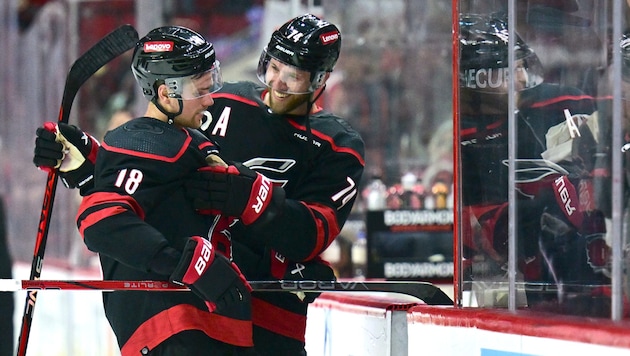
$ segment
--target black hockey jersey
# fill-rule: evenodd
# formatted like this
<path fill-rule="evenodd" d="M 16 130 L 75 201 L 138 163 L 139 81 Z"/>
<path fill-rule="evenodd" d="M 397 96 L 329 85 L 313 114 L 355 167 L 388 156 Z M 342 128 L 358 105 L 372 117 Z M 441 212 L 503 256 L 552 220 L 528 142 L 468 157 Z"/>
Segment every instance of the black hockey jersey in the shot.
<path fill-rule="evenodd" d="M 508 166 L 504 162 L 508 157 L 508 115 L 482 115 L 462 115 L 460 135 L 462 171 L 462 196 L 465 205 L 489 204 L 500 204 L 507 201 Z M 550 128 L 565 121 L 564 109 L 568 109 L 572 115 L 578 114 L 591 115 L 595 110 L 594 99 L 576 88 L 544 83 L 531 89 L 522 91 L 516 116 L 517 130 L 517 159 L 542 159 L 541 155 L 546 149 L 546 134 Z"/>
<path fill-rule="evenodd" d="M 266 90 L 251 82 L 225 83 L 221 90 L 213 95 L 215 103 L 208 109 L 212 115 L 210 124 L 203 132 L 221 147 L 220 155 L 225 159 L 242 163 L 264 175 L 283 187 L 286 193 L 287 203 L 281 221 L 274 221 L 273 226 L 266 226 L 264 231 L 255 231 L 240 224 L 232 229 L 232 237 L 235 261 L 249 280 L 271 278 L 268 266 L 261 266 L 269 261 L 270 247 L 293 261 L 311 260 L 323 252 L 338 234 L 349 215 L 357 195 L 357 188 L 364 169 L 364 144 L 359 134 L 344 121 L 328 112 L 321 110 L 307 116 L 280 115 L 272 113 L 262 100 Z M 254 324 L 270 331 L 303 342 L 306 322 L 306 305 L 290 293 L 253 293 L 253 312 Z M 257 338 L 254 344 L 259 345 Z"/>
<path fill-rule="evenodd" d="M 526 281 L 550 283 L 600 284 L 606 277 L 595 272 L 588 261 L 585 236 L 605 232 L 604 223 L 596 222 L 591 195 L 590 176 L 595 158 L 596 141 L 587 137 L 592 133 L 589 128 L 580 127 L 575 139 L 563 138 L 564 142 L 548 141 L 551 127 L 555 131 L 569 120 L 575 125 L 572 115 L 585 115 L 581 120 L 598 120 L 594 98 L 573 87 L 545 83 L 519 93 L 518 111 L 515 115 L 516 129 L 516 160 L 541 161 L 550 148 L 548 142 L 558 145 L 568 143 L 567 154 L 554 157 L 553 163 L 540 162 L 541 166 L 522 166 L 517 172 L 517 196 L 516 212 L 518 268 Z M 496 263 L 479 262 L 469 270 L 472 280 L 505 275 L 502 264 L 506 263 L 508 254 L 508 115 L 481 115 L 462 115 L 460 135 L 462 172 L 461 177 L 463 203 L 462 216 L 463 256 L 469 261 L 492 261 Z M 543 292 L 527 291 L 529 307 L 534 308 L 539 301 L 558 297 L 555 293 L 547 295 Z M 474 259 L 476 253 L 491 257 L 484 259 Z M 578 297 L 571 301 L 577 310 Z M 516 169 L 527 162 L 517 162 Z"/>
<path fill-rule="evenodd" d="M 207 236 L 211 224 L 210 217 L 197 214 L 183 192 L 182 181 L 189 174 L 207 164 L 205 158 L 216 150 L 216 146 L 196 130 L 184 129 L 147 117 L 135 119 L 109 132 L 106 136 L 98 153 L 95 169 L 94 188 L 84 197 L 77 216 L 77 226 L 89 249 L 99 253 L 104 280 L 168 280 L 169 276 L 154 272 L 151 263 L 155 255 L 167 245 L 181 251 L 190 235 Z M 132 291 L 119 291 L 103 294 L 106 315 L 116 335 L 123 354 L 130 353 L 137 354 L 144 347 L 151 349 L 170 336 L 185 330 L 200 330 L 215 339 L 240 346 L 252 346 L 246 330 L 252 325 L 208 312 L 205 302 L 192 293 L 173 292 L 163 293 Z"/>

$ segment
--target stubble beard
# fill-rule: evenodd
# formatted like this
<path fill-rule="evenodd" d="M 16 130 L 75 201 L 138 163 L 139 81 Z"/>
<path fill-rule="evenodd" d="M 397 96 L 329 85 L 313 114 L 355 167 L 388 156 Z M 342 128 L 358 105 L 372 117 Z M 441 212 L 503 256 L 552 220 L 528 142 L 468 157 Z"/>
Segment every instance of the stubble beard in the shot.
<path fill-rule="evenodd" d="M 272 112 L 276 114 L 297 114 L 292 112 L 309 101 L 308 100 L 310 95 L 300 95 L 294 94 L 290 96 L 286 100 L 279 102 L 275 102 L 273 95 L 269 92 L 269 106 Z"/>

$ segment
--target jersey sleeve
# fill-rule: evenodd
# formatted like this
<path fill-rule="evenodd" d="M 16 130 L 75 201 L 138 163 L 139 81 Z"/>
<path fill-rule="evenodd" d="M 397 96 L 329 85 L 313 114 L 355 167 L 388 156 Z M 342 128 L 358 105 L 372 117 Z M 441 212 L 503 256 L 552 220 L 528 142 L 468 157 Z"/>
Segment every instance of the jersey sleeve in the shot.
<path fill-rule="evenodd" d="M 177 234 L 177 229 L 168 230 L 156 226 L 169 226 L 164 220 L 171 221 L 174 226 L 180 226 L 180 218 L 185 219 L 186 204 L 181 187 L 182 178 L 204 164 L 204 145 L 209 140 L 197 140 L 184 131 L 156 136 L 142 132 L 142 139 L 132 139 L 123 132 L 119 131 L 107 136 L 98 154 L 95 171 L 95 187 L 83 198 L 77 216 L 77 225 L 80 233 L 89 249 L 112 258 L 131 267 L 149 272 L 152 259 L 157 253 L 173 243 L 165 233 Z M 163 205 L 169 205 L 177 208 L 169 209 Z M 160 211 L 170 212 L 160 215 Z"/>
<path fill-rule="evenodd" d="M 299 182 L 294 192 L 288 196 L 281 214 L 263 228 L 254 227 L 256 235 L 262 235 L 267 245 L 294 261 L 305 261 L 313 259 L 323 252 L 334 240 L 347 220 L 358 193 L 358 187 L 364 168 L 364 145 L 359 135 L 350 130 L 341 132 L 334 136 L 332 148 L 311 160 L 311 166 Z"/>

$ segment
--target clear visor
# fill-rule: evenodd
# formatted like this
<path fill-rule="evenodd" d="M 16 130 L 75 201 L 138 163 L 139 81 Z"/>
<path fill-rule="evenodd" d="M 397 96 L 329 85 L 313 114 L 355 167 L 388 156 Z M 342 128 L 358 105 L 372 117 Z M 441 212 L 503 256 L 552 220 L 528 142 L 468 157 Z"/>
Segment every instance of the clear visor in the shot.
<path fill-rule="evenodd" d="M 290 94 L 306 94 L 311 93 L 321 86 L 326 72 L 317 72 L 311 82 L 311 72 L 297 68 L 297 67 L 287 64 L 272 56 L 265 50 L 264 50 L 259 61 L 257 72 L 258 79 L 264 84 L 270 88 L 283 93 Z"/>
<path fill-rule="evenodd" d="M 464 88 L 472 89 L 476 91 L 488 93 L 503 94 L 508 93 L 508 79 L 510 71 L 509 67 L 493 67 L 489 68 L 471 68 L 462 70 L 460 80 L 460 86 Z M 516 61 L 515 76 L 516 76 L 515 87 L 515 91 L 521 91 L 535 87 L 543 82 L 543 73 L 542 66 L 536 55 L 533 54 Z"/>
<path fill-rule="evenodd" d="M 223 82 L 219 64 L 219 61 L 216 61 L 212 68 L 204 72 L 184 77 L 174 78 L 169 78 L 164 81 L 167 86 L 169 91 L 169 96 L 175 98 L 180 98 L 184 100 L 188 100 L 197 99 L 211 94 L 219 90 L 223 86 Z"/>

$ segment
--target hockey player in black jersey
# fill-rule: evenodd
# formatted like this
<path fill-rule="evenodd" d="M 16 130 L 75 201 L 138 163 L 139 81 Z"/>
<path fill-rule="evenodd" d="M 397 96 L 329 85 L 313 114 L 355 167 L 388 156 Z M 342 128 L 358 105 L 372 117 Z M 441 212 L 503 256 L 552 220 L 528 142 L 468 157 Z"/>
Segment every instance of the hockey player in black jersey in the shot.
<path fill-rule="evenodd" d="M 272 278 L 330 280 L 335 278 L 332 269 L 318 257 L 338 235 L 352 208 L 364 167 L 364 145 L 360 135 L 342 119 L 318 106 L 315 101 L 321 94 L 339 56 L 341 44 L 341 35 L 337 26 L 308 14 L 291 19 L 273 33 L 259 60 L 257 75 L 262 84 L 250 82 L 227 82 L 213 97 L 216 103 L 208 109 L 212 120 L 202 127 L 204 133 L 219 144 L 223 158 L 237 163 L 229 170 L 204 169 L 186 186 L 197 207 L 240 218 L 230 229 L 234 258 L 249 280 Z M 259 353 L 271 355 L 303 355 L 307 306 L 314 296 L 308 296 L 303 300 L 290 293 L 254 293 L 253 299 L 254 344 Z M 243 204 L 251 190 L 239 187 L 250 185 L 247 177 L 261 174 L 274 183 L 274 189 L 259 192 L 266 194 L 266 207 L 259 213 Z"/>
<path fill-rule="evenodd" d="M 213 104 L 212 94 L 222 86 L 221 72 L 212 44 L 190 29 L 174 26 L 166 26 L 152 30 L 138 42 L 133 54 L 132 71 L 149 102 L 145 115 L 130 121 L 107 133 L 99 149 L 93 170 L 94 179 L 68 179 L 72 175 L 61 173 L 69 186 L 76 186 L 83 182 L 82 191 L 83 199 L 77 215 L 77 225 L 86 245 L 91 250 L 99 253 L 104 280 L 168 280 L 189 286 L 193 293 L 170 292 L 166 293 L 122 291 L 103 294 L 104 308 L 123 355 L 232 355 L 253 353 L 250 287 L 236 266 L 209 242 L 211 217 L 197 213 L 185 195 L 182 183 L 186 176 L 216 160 L 217 145 L 196 130 L 201 124 L 205 109 Z M 76 159 L 67 158 L 61 161 L 60 171 L 73 171 L 80 164 L 78 171 L 90 172 L 93 159 L 84 159 L 99 143 L 71 126 L 50 124 L 36 132 L 41 145 L 47 141 L 54 152 L 57 148 L 54 138 L 74 150 Z M 57 162 L 39 160 L 35 163 L 45 168 Z"/>
<path fill-rule="evenodd" d="M 258 77 L 264 85 L 251 82 L 226 83 L 221 90 L 213 94 L 214 104 L 209 109 L 208 119 L 200 129 L 221 147 L 220 157 L 232 164 L 226 168 L 204 168 L 185 183 L 188 195 L 200 213 L 221 214 L 215 223 L 212 238 L 213 244 L 232 257 L 249 280 L 276 278 L 280 279 L 335 280 L 333 269 L 318 256 L 332 243 L 345 223 L 357 195 L 357 187 L 364 169 L 364 144 L 359 134 L 342 119 L 324 110 L 316 104 L 337 61 L 341 46 L 341 35 L 337 26 L 308 14 L 291 19 L 272 34 L 270 41 L 261 54 L 258 69 Z M 307 306 L 317 294 L 265 293 L 252 294 L 253 333 L 256 352 L 267 355 L 305 355 L 305 337 Z M 83 149 L 85 160 L 80 168 L 60 169 L 60 177 L 72 188 L 80 188 L 82 192 L 91 184 L 89 151 Z M 63 156 L 58 148 L 51 148 L 47 139 L 39 137 L 36 143 L 34 162 L 39 167 L 55 166 Z M 81 146 L 81 140 L 73 136 L 72 145 Z"/>
<path fill-rule="evenodd" d="M 508 38 L 507 23 L 498 17 L 471 15 L 460 19 L 460 123 L 463 241 L 467 280 L 489 282 L 506 275 L 508 250 L 508 128 L 513 116 L 516 126 L 516 156 L 515 162 L 517 197 L 517 264 L 520 281 L 531 282 L 527 290 L 527 307 L 581 315 L 601 315 L 610 309 L 602 301 L 598 291 L 587 286 L 609 284 L 605 271 L 594 265 L 589 245 L 606 234 L 603 216 L 592 196 L 592 173 L 594 166 L 598 122 L 594 99 L 575 88 L 543 82 L 542 66 L 533 50 L 517 36 L 514 50 L 515 64 L 516 114 L 509 116 L 507 90 L 508 64 Z"/>

